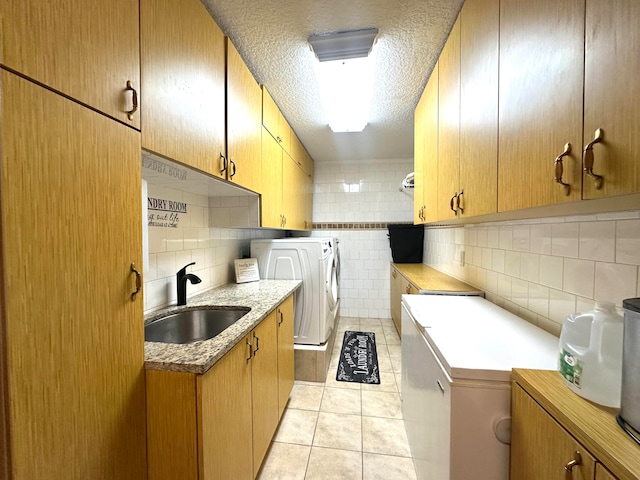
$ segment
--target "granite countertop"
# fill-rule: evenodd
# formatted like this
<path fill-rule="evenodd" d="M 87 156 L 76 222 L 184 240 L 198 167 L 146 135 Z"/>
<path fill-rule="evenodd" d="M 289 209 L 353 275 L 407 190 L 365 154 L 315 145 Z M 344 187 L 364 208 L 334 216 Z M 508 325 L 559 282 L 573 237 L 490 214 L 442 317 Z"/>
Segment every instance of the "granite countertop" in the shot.
<path fill-rule="evenodd" d="M 248 333 L 265 318 L 284 300 L 303 284 L 298 280 L 261 280 L 256 282 L 240 284 L 229 284 L 202 293 L 188 299 L 186 306 L 171 306 L 145 316 L 145 324 L 164 316 L 181 311 L 202 307 L 218 306 L 227 307 L 235 306 L 250 307 L 250 311 L 235 323 L 214 338 L 189 344 L 174 344 L 154 342 L 144 342 L 145 369 L 163 370 L 201 374 L 207 372 L 211 366 L 233 347 Z"/>

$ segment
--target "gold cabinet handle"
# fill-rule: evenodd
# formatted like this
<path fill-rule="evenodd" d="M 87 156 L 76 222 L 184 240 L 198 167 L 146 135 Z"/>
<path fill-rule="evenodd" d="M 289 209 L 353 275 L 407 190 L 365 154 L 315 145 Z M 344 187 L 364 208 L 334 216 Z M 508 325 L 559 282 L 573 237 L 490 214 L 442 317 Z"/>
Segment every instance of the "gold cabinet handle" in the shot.
<path fill-rule="evenodd" d="M 279 308 L 278 310 L 278 314 L 280 319 L 279 320 L 278 324 L 279 326 L 283 323 L 283 319 L 284 320 L 282 311 Z"/>
<path fill-rule="evenodd" d="M 456 209 L 454 206 L 454 202 L 457 198 L 458 194 L 457 193 L 453 195 L 450 200 L 450 209 L 455 213 L 457 213 Z"/>
<path fill-rule="evenodd" d="M 588 175 L 594 178 L 595 188 L 598 189 L 602 188 L 603 178 L 601 175 L 598 175 L 593 172 L 594 160 L 593 146 L 598 143 L 602 141 L 604 137 L 604 131 L 599 127 L 595 132 L 595 138 L 585 146 L 583 154 L 583 164 L 584 172 Z"/>
<path fill-rule="evenodd" d="M 573 468 L 582 464 L 581 456 L 579 451 L 575 451 L 573 457 L 573 459 L 567 463 L 564 467 L 564 469 L 568 472 L 572 472 Z"/>
<path fill-rule="evenodd" d="M 391 274 L 394 279 L 398 278 L 397 277 L 396 271 L 394 270 L 392 270 Z"/>
<path fill-rule="evenodd" d="M 236 166 L 235 162 L 231 159 L 229 159 L 229 162 L 233 168 L 232 167 L 232 172 L 229 177 L 231 180 L 233 177 L 236 173 Z"/>
<path fill-rule="evenodd" d="M 125 92 L 127 91 L 131 91 L 132 93 L 132 109 L 128 111 L 126 111 L 127 115 L 128 120 L 133 120 L 133 116 L 136 112 L 138 109 L 138 96 L 137 92 L 133 87 L 131 81 L 128 80 L 126 84 Z"/>
<path fill-rule="evenodd" d="M 142 278 L 141 274 L 136 268 L 135 264 L 131 262 L 130 268 L 131 272 L 133 272 L 136 276 L 136 289 L 135 291 L 131 293 L 131 300 L 134 301 L 137 294 L 141 291 L 142 287 Z"/>
<path fill-rule="evenodd" d="M 407 294 L 410 294 L 411 287 L 410 284 L 407 284 L 406 291 Z"/>
<path fill-rule="evenodd" d="M 224 174 L 225 170 L 226 172 L 228 168 L 228 162 L 226 157 L 221 151 L 220 153 L 220 157 L 222 165 L 222 167 L 220 171 L 220 175 Z"/>
<path fill-rule="evenodd" d="M 463 204 L 462 200 L 464 193 L 464 192 L 462 189 L 461 191 L 457 196 L 457 210 L 459 210 L 460 214 L 463 214 L 464 212 Z"/>
<path fill-rule="evenodd" d="M 557 156 L 554 162 L 555 168 L 555 181 L 563 186 L 565 196 L 570 194 L 570 185 L 563 182 L 563 157 L 568 156 L 571 152 L 571 144 L 567 142 L 564 146 L 564 150 L 561 154 Z"/>

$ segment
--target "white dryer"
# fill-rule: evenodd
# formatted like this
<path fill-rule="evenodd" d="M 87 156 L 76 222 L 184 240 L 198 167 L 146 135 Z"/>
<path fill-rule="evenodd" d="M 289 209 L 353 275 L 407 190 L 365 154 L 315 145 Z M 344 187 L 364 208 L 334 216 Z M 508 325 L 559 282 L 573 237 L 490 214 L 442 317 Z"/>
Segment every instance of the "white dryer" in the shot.
<path fill-rule="evenodd" d="M 251 256 L 257 259 L 261 279 L 289 279 L 302 280 L 302 287 L 295 293 L 294 340 L 295 344 L 312 345 L 321 345 L 327 342 L 333 329 L 339 304 L 337 279 L 331 238 L 308 237 L 262 240 L 252 240 L 251 245 Z"/>

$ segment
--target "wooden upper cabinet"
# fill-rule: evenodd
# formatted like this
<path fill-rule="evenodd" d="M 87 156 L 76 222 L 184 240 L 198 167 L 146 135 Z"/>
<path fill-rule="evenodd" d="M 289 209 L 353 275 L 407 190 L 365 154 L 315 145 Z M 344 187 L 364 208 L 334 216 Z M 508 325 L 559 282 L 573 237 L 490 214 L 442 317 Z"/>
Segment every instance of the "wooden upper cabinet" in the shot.
<path fill-rule="evenodd" d="M 463 6 L 460 16 L 460 78 L 461 86 L 460 109 L 460 179 L 459 184 L 462 210 L 461 214 L 466 217 L 497 212 L 498 112 L 498 65 L 499 43 L 499 0 L 467 0 Z"/>
<path fill-rule="evenodd" d="M 436 220 L 437 214 L 436 206 L 437 200 L 438 152 L 438 78 L 439 67 L 437 62 L 416 108 L 414 118 L 415 122 L 414 147 L 414 225 Z"/>
<path fill-rule="evenodd" d="M 424 189 L 423 182 L 424 156 L 425 154 L 423 146 L 424 138 L 426 134 L 425 127 L 425 122 L 426 88 L 425 88 L 418 103 L 414 112 L 414 209 L 413 216 L 414 224 L 419 224 L 424 223 L 424 219 L 423 215 L 425 207 L 423 200 L 423 193 Z"/>
<path fill-rule="evenodd" d="M 225 46 L 222 32 L 199 0 L 140 0 L 142 94 L 141 102 L 142 114 L 142 144 L 143 148 L 222 178 L 227 177 L 221 156 L 225 154 Z"/>
<path fill-rule="evenodd" d="M 419 178 L 417 172 L 415 179 L 416 185 L 421 179 L 422 183 L 422 195 L 424 208 L 423 219 L 426 222 L 432 222 L 437 220 L 438 186 L 438 182 L 439 166 L 438 162 L 439 154 L 439 125 L 438 121 L 439 109 L 439 61 L 434 68 L 425 89 L 424 95 L 425 97 L 424 118 L 421 148 L 423 152 L 423 162 L 422 173 Z"/>
<path fill-rule="evenodd" d="M 227 36 L 227 153 L 229 164 L 228 179 L 253 191 L 258 191 L 262 188 L 261 167 L 261 137 L 262 91 L 232 43 Z"/>
<path fill-rule="evenodd" d="M 581 172 L 582 108 L 584 53 L 584 0 L 568 0 L 560 2 L 553 0 L 500 0 L 499 114 L 498 211 L 505 211 L 577 200 L 581 198 Z M 569 195 L 565 195 L 566 189 L 555 181 L 555 159 L 562 153 L 567 142 L 571 145 L 571 153 L 562 159 L 563 169 L 562 181 L 570 185 Z"/>
<path fill-rule="evenodd" d="M 262 85 L 263 98 L 262 101 L 262 124 L 273 137 L 280 143 L 279 137 L 280 123 L 280 118 L 281 114 L 278 107 L 267 90 L 266 86 Z"/>
<path fill-rule="evenodd" d="M 613 0 L 608 2 L 586 1 L 586 49 L 583 147 L 595 139 L 595 129 L 603 129 L 603 141 L 593 146 L 593 172 L 603 177 L 601 189 L 597 189 L 595 179 L 584 173 L 583 186 L 583 198 L 594 198 L 640 192 L 640 136 L 638 132 L 640 121 L 640 83 L 637 78 L 640 67 L 640 31 L 637 26 L 640 15 L 640 2 L 633 0 Z"/>
<path fill-rule="evenodd" d="M 437 220 L 456 218 L 459 187 L 459 149 L 460 105 L 460 19 L 458 18 L 451 31 L 439 59 L 439 93 L 438 128 L 438 187 Z"/>
<path fill-rule="evenodd" d="M 283 152 L 278 142 L 270 135 L 265 126 L 262 130 L 262 151 L 261 160 L 262 180 L 261 201 L 261 226 L 272 228 L 283 228 L 282 209 L 283 171 Z"/>
<path fill-rule="evenodd" d="M 135 276 L 130 269 L 132 262 L 142 269 L 140 189 L 141 185 L 140 132 L 13 74 L 1 69 L 0 192 L 3 262 L 2 288 L 5 293 L 2 310 L 4 353 L 1 374 L 8 387 L 7 416 L 11 433 L 9 440 L 12 480 L 48 479 L 55 480 L 84 479 L 146 479 L 146 430 L 144 366 L 143 299 L 141 294 L 132 301 L 131 294 L 135 289 Z"/>
<path fill-rule="evenodd" d="M 595 480 L 618 480 L 617 477 L 616 477 L 612 474 L 604 467 L 600 463 L 596 463 Z"/>
<path fill-rule="evenodd" d="M 140 114 L 136 111 L 129 120 L 127 112 L 133 110 L 133 93 L 127 90 L 127 83 L 140 94 L 139 23 L 138 0 L 117 0 L 101 2 L 89 2 L 81 0 L 38 1 L 26 0 L 0 0 L 2 47 L 0 61 L 2 65 L 133 127 L 140 129 Z"/>
<path fill-rule="evenodd" d="M 282 186 L 282 207 L 284 218 L 284 225 L 285 229 L 303 230 L 307 229 L 306 220 L 306 209 L 305 200 L 306 180 L 307 176 L 286 152 L 283 151 Z"/>

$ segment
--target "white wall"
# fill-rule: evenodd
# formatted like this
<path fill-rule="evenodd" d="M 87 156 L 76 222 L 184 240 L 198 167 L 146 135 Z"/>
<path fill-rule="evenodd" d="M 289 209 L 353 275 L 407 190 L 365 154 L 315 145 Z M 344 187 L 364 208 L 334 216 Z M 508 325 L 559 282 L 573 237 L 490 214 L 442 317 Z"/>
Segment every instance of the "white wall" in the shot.
<path fill-rule="evenodd" d="M 487 297 L 495 303 L 557 335 L 566 316 L 570 313 L 592 309 L 595 300 L 607 300 L 621 306 L 622 299 L 640 296 L 640 211 L 615 213 L 469 225 L 452 228 L 427 228 L 425 234 L 424 263 L 465 281 L 487 292 Z M 460 265 L 464 254 L 464 266 Z"/>
<path fill-rule="evenodd" d="M 149 226 L 148 238 L 149 248 L 149 262 L 144 267 L 144 282 L 143 289 L 145 313 L 176 302 L 177 294 L 175 277 L 178 270 L 194 260 L 197 264 L 187 269 L 202 279 L 200 284 L 187 284 L 187 297 L 205 290 L 235 281 L 234 260 L 250 253 L 250 239 L 255 238 L 277 238 L 283 236 L 284 232 L 266 229 L 251 229 L 215 228 L 210 225 L 225 223 L 225 217 L 231 209 L 237 215 L 241 214 L 238 202 L 231 202 L 229 207 L 221 207 L 221 200 L 148 183 L 148 196 L 187 204 L 187 213 L 178 213 L 178 222 L 171 222 L 174 226 Z M 149 209 L 149 215 L 157 213 Z M 223 201 L 229 204 L 229 198 Z M 252 208 L 248 203 L 245 208 Z"/>
<path fill-rule="evenodd" d="M 413 158 L 404 160 L 374 161 L 344 164 L 323 162 L 315 164 L 314 185 L 313 236 L 336 236 L 340 241 L 341 267 L 340 295 L 341 299 L 341 315 L 347 317 L 390 318 L 390 305 L 389 263 L 391 256 L 387 235 L 387 223 L 412 223 L 413 201 L 413 190 L 399 191 L 401 181 L 413 168 Z"/>

